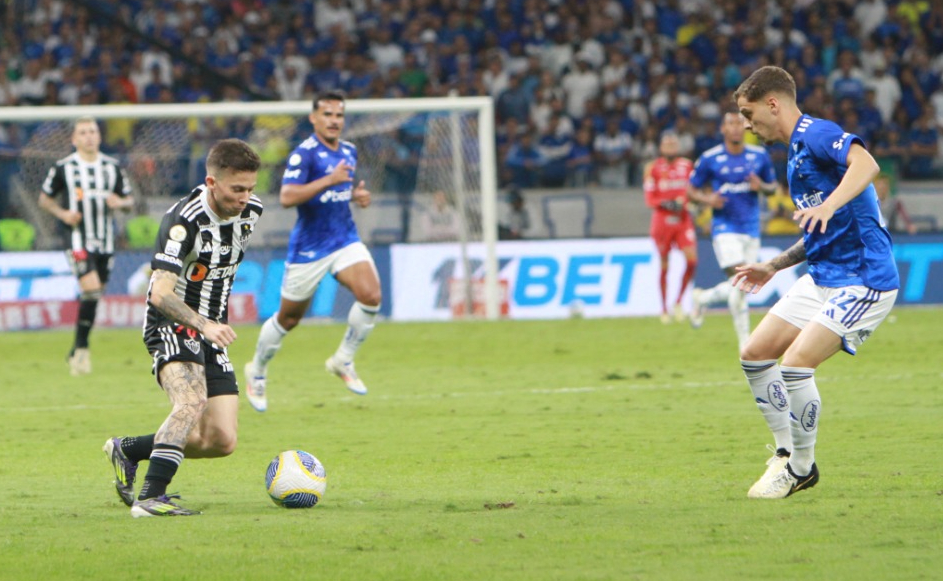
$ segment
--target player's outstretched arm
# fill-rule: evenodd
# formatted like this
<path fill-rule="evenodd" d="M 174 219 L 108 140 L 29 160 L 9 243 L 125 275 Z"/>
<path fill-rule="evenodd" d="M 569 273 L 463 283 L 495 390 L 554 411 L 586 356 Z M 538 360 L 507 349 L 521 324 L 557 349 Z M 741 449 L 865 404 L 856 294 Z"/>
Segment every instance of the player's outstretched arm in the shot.
<path fill-rule="evenodd" d="M 169 271 L 157 269 L 153 272 L 151 278 L 151 289 L 149 297 L 149 303 L 171 320 L 203 334 L 206 339 L 222 347 L 228 347 L 236 338 L 236 332 L 228 325 L 211 321 L 202 316 L 187 305 L 176 295 L 175 290 L 177 275 Z"/>
<path fill-rule="evenodd" d="M 880 172 L 880 167 L 868 151 L 858 143 L 853 143 L 850 148 L 847 158 L 847 170 L 838 185 L 824 202 L 818 206 L 797 210 L 794 214 L 794 219 L 799 221 L 799 228 L 810 233 L 818 226 L 821 233 L 826 232 L 827 224 L 835 212 L 863 192 L 866 187 L 871 184 Z"/>
<path fill-rule="evenodd" d="M 800 263 L 806 259 L 804 242 L 801 238 L 797 243 L 779 255 L 765 262 L 748 264 L 736 267 L 736 271 L 731 283 L 735 287 L 746 293 L 756 294 L 777 272 Z"/>

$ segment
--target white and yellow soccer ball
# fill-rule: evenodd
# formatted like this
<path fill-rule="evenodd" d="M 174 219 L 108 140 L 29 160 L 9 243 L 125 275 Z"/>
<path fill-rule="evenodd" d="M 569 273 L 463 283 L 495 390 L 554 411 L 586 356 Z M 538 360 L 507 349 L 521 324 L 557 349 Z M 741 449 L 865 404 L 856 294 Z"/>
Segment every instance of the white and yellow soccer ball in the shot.
<path fill-rule="evenodd" d="M 326 489 L 326 472 L 323 466 L 317 458 L 306 452 L 298 450 L 283 451 L 271 461 L 266 472 L 266 480 L 267 492 L 274 503 L 285 508 L 309 508 L 315 506 L 321 499 Z"/>

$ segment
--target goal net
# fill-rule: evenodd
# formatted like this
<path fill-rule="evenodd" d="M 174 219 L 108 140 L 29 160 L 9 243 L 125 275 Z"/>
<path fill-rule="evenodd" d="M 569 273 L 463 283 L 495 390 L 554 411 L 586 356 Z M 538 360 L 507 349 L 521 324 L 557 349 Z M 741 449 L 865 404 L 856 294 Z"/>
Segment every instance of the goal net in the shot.
<path fill-rule="evenodd" d="M 294 219 L 294 211 L 282 210 L 275 202 L 288 153 L 313 131 L 307 116 L 311 109 L 311 101 L 288 102 L 222 103 L 0 108 L 0 177 L 0 186 L 8 189 L 7 211 L 28 220 L 37 228 L 37 249 L 64 248 L 63 226 L 37 206 L 37 198 L 49 168 L 74 150 L 71 144 L 72 121 L 80 117 L 97 118 L 102 131 L 102 151 L 119 159 L 132 184 L 139 214 L 159 215 L 170 203 L 203 181 L 205 157 L 213 142 L 235 136 L 251 144 L 263 160 L 256 192 L 267 202 L 269 220 L 263 219 L 253 244 L 283 245 Z M 357 181 L 364 180 L 374 199 L 369 209 L 354 209 L 360 235 L 368 245 L 433 241 L 456 241 L 456 263 L 464 265 L 462 281 L 454 295 L 464 297 L 467 312 L 495 318 L 499 315 L 496 253 L 497 221 L 495 146 L 492 100 L 484 97 L 452 97 L 433 99 L 383 100 L 348 100 L 343 138 L 358 146 Z M 453 218 L 446 228 L 427 218 L 438 203 Z M 484 247 L 484 259 L 470 260 L 468 249 L 479 244 Z M 485 305 L 470 305 L 473 299 Z"/>

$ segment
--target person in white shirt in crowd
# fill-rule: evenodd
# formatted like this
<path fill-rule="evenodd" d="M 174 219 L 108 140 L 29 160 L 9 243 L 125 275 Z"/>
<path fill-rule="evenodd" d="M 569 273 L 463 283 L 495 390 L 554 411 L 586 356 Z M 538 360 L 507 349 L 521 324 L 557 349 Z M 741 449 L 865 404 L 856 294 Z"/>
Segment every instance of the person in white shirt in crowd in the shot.
<path fill-rule="evenodd" d="M 420 217 L 420 236 L 422 241 L 431 242 L 459 241 L 460 235 L 461 219 L 457 210 L 449 201 L 444 191 L 438 190 L 432 194 L 432 205 L 423 212 Z"/>

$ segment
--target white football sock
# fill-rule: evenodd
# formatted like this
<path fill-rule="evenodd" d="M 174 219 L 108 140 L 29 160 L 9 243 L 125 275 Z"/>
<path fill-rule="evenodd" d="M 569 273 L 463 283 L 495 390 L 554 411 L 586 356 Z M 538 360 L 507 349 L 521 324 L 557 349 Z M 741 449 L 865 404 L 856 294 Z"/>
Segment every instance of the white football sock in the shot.
<path fill-rule="evenodd" d="M 353 361 L 356 352 L 369 335 L 375 325 L 375 321 L 381 306 L 369 306 L 356 301 L 350 309 L 348 317 L 348 328 L 336 352 L 335 357 L 342 362 L 348 362 Z"/>
<path fill-rule="evenodd" d="M 253 360 L 253 364 L 257 373 L 263 376 L 267 374 L 267 367 L 270 361 L 275 355 L 281 347 L 281 342 L 287 332 L 277 321 L 277 312 L 265 322 L 262 327 L 259 335 Z"/>
<path fill-rule="evenodd" d="M 744 293 L 731 285 L 729 285 L 729 293 L 727 299 L 728 306 L 732 316 L 734 329 L 738 338 L 739 348 L 742 350 L 748 339 L 750 334 L 750 323 L 749 308 Z"/>
<path fill-rule="evenodd" d="M 758 408 L 763 415 L 774 437 L 776 450 L 783 449 L 792 453 L 793 445 L 789 417 L 790 404 L 782 374 L 776 360 L 748 361 L 741 360 L 741 365 L 749 384 Z"/>
<path fill-rule="evenodd" d="M 709 306 L 716 303 L 727 301 L 730 291 L 732 288 L 728 280 L 726 280 L 710 288 L 703 290 L 700 296 L 700 303 L 705 306 Z"/>
<path fill-rule="evenodd" d="M 821 411 L 821 399 L 814 378 L 814 368 L 781 366 L 782 374 L 788 394 L 789 402 L 793 451 L 789 462 L 795 474 L 799 476 L 804 476 L 810 473 L 815 459 L 814 452 L 819 418 Z"/>

